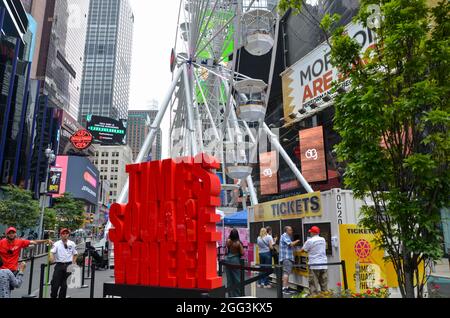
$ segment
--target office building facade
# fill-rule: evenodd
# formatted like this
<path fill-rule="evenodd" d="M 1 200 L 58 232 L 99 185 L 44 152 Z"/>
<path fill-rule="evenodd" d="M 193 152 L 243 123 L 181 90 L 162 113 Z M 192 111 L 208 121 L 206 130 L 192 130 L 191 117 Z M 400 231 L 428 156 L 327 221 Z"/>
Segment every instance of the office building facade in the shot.
<path fill-rule="evenodd" d="M 37 82 L 30 79 L 33 56 L 33 46 L 35 42 L 35 36 L 36 22 L 31 16 L 27 14 L 20 0 L 9 1 L 0 0 L 0 181 L 1 185 L 11 184 L 24 186 L 29 175 L 29 168 L 27 164 L 30 158 L 30 146 L 33 140 L 35 128 L 35 105 L 34 100 L 37 93 Z"/>
<path fill-rule="evenodd" d="M 154 109 L 149 111 L 133 110 L 129 111 L 128 116 L 128 120 L 127 143 L 131 148 L 133 153 L 133 160 L 137 160 L 136 159 L 144 143 L 146 138 L 149 134 L 151 125 L 154 121 L 159 110 Z M 161 160 L 162 144 L 162 133 L 160 128 L 159 128 L 151 150 L 146 160 L 151 161 Z"/>
<path fill-rule="evenodd" d="M 79 121 L 84 125 L 87 115 L 97 115 L 117 119 L 126 119 L 128 114 L 130 79 L 133 32 L 134 18 L 130 4 L 128 0 L 91 0 L 90 4 L 84 64 L 84 76 L 82 82 Z"/>
<path fill-rule="evenodd" d="M 109 199 L 111 204 L 116 202 L 121 191 L 127 181 L 128 175 L 126 172 L 126 165 L 133 163 L 132 152 L 131 147 L 127 146 L 98 146 L 97 150 L 94 157 L 90 159 L 100 172 L 100 181 L 109 181 L 110 193 Z"/>

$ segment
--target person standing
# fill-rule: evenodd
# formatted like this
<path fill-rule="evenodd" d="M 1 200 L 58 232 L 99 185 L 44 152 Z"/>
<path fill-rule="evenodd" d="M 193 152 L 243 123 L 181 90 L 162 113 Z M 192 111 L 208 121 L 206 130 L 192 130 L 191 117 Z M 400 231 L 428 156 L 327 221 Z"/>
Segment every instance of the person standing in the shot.
<path fill-rule="evenodd" d="M 284 233 L 281 237 L 280 242 L 280 254 L 279 258 L 280 262 L 283 267 L 283 294 L 292 294 L 289 290 L 289 277 L 292 272 L 295 261 L 294 254 L 294 247 L 300 243 L 300 240 L 292 241 L 293 231 L 292 227 L 286 226 L 284 229 Z"/>
<path fill-rule="evenodd" d="M 271 251 L 272 256 L 273 260 L 273 264 L 277 265 L 279 262 L 279 248 L 278 241 L 279 239 L 277 235 L 274 238 L 273 235 L 272 227 L 268 226 L 266 228 L 268 234 L 271 238 L 272 240 L 272 244 L 273 248 Z"/>
<path fill-rule="evenodd" d="M 40 240 L 34 241 L 19 239 L 17 237 L 17 230 L 13 227 L 11 227 L 6 230 L 6 238 L 1 240 L 0 241 L 0 256 L 3 260 L 3 264 L 0 268 L 3 269 L 7 269 L 11 270 L 16 275 L 18 271 L 20 253 L 23 248 L 27 248 L 31 245 L 36 245 L 42 243 L 47 243 L 51 244 L 51 241 L 47 240 Z"/>
<path fill-rule="evenodd" d="M 314 225 L 308 232 L 313 236 L 307 240 L 304 245 L 301 251 L 307 252 L 309 260 L 308 263 L 309 265 L 320 264 L 327 264 L 328 260 L 326 254 L 326 242 L 324 238 L 320 236 L 320 229 Z M 309 266 L 309 289 L 311 295 L 318 295 L 319 285 L 321 292 L 327 291 L 328 287 L 328 279 L 327 266 Z"/>
<path fill-rule="evenodd" d="M 260 235 L 257 240 L 257 244 L 259 249 L 259 255 L 260 263 L 262 267 L 266 267 L 272 265 L 272 256 L 271 251 L 273 248 L 273 241 L 272 237 L 268 235 L 266 228 L 262 228 L 260 231 Z M 263 277 L 258 280 L 257 286 L 261 288 L 271 288 L 269 281 L 269 274 L 265 274 Z"/>
<path fill-rule="evenodd" d="M 229 237 L 227 241 L 227 254 L 225 258 L 225 262 L 229 264 L 236 265 L 240 265 L 240 260 L 244 253 L 244 249 L 242 244 L 240 240 L 239 233 L 236 229 L 232 229 L 230 233 Z M 230 287 L 239 283 L 240 283 L 240 270 L 236 268 L 230 268 L 229 266 L 225 266 L 225 270 L 227 283 L 227 287 Z M 242 297 L 239 287 L 229 292 L 229 297 Z"/>
<path fill-rule="evenodd" d="M 23 277 L 26 265 L 23 261 L 19 266 L 19 270 L 16 277 L 11 270 L 7 269 L 0 269 L 0 298 L 11 298 L 11 290 L 15 288 L 20 288 L 23 281 Z M 3 267 L 3 260 L 0 256 L 0 268 Z"/>
<path fill-rule="evenodd" d="M 53 246 L 51 250 L 49 262 L 52 263 L 56 263 L 51 283 L 51 298 L 66 298 L 67 288 L 67 279 L 71 274 L 67 270 L 69 266 L 76 263 L 78 253 L 76 249 L 76 244 L 68 239 L 70 235 L 70 231 L 67 229 L 60 230 L 61 240 L 57 241 Z"/>

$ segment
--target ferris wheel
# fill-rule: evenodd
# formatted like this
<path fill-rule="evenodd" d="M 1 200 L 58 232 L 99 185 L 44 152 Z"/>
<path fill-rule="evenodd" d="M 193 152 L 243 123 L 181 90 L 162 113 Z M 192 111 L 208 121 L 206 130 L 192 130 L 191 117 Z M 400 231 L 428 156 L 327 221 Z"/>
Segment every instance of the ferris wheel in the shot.
<path fill-rule="evenodd" d="M 260 56 L 273 52 L 269 79 L 273 78 L 279 28 L 279 17 L 277 11 L 277 0 L 180 0 L 179 19 L 175 45 L 172 58 L 173 81 L 170 86 L 148 136 L 135 163 L 143 162 L 149 152 L 165 114 L 170 111 L 171 122 L 170 131 L 170 153 L 173 158 L 188 156 L 194 156 L 199 153 L 207 153 L 219 159 L 222 164 L 223 181 L 222 190 L 235 190 L 241 188 L 244 194 L 250 196 L 252 206 L 258 204 L 258 200 L 252 177 L 253 166 L 258 162 L 258 141 L 262 131 L 268 136 L 271 144 L 281 155 L 305 189 L 309 192 L 314 192 L 279 142 L 277 137 L 264 122 L 271 89 L 271 79 L 268 84 L 259 79 L 253 79 L 239 72 L 239 53 L 244 49 L 253 56 Z M 119 196 L 118 203 L 126 203 L 128 194 L 128 183 Z M 231 184 L 227 184 L 227 179 L 235 181 Z"/>

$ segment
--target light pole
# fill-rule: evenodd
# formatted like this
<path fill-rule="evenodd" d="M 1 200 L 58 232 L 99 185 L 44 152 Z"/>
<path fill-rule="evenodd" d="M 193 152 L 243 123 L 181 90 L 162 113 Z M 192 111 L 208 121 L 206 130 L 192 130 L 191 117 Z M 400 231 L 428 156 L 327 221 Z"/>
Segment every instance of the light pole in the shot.
<path fill-rule="evenodd" d="M 45 210 L 45 206 L 47 194 L 48 181 L 50 169 L 51 164 L 55 161 L 56 157 L 53 150 L 49 148 L 48 147 L 45 151 L 45 155 L 47 159 L 47 172 L 45 178 L 45 182 L 44 195 L 42 199 L 42 203 L 40 219 L 39 232 L 39 239 L 43 239 L 44 230 L 43 227 L 44 214 Z"/>

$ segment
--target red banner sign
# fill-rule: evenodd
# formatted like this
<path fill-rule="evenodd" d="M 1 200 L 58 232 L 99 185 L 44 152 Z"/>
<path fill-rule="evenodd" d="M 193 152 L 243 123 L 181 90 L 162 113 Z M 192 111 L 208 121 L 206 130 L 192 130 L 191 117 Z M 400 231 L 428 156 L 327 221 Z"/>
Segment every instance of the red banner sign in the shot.
<path fill-rule="evenodd" d="M 77 132 L 70 138 L 71 143 L 73 144 L 76 149 L 80 150 L 84 150 L 88 148 L 89 148 L 93 141 L 93 137 L 89 131 L 85 130 L 81 130 Z"/>

